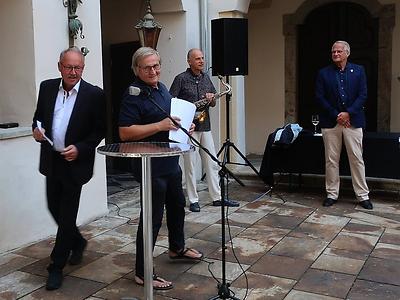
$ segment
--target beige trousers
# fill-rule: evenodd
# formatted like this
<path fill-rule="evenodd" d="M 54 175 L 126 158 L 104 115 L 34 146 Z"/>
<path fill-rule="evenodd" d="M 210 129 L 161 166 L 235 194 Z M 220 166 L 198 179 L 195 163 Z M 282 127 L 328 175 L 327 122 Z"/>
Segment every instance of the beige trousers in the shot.
<path fill-rule="evenodd" d="M 195 151 L 187 153 L 183 155 L 184 159 L 184 165 L 186 185 L 186 189 L 189 201 L 192 203 L 198 202 L 199 197 L 196 188 L 196 178 L 195 174 L 196 170 L 196 153 L 199 152 L 203 166 L 203 170 L 205 171 L 209 194 L 212 201 L 221 200 L 221 191 L 219 185 L 219 175 L 218 177 L 219 168 L 218 164 L 211 159 L 205 152 L 197 147 L 195 147 Z M 206 131 L 202 132 L 198 131 L 194 131 L 192 135 L 196 140 L 200 142 L 202 146 L 209 150 L 210 153 L 216 158 L 216 153 L 213 140 L 211 131 Z"/>
<path fill-rule="evenodd" d="M 346 128 L 340 125 L 337 125 L 333 128 L 323 128 L 322 133 L 325 150 L 325 166 L 326 170 L 325 179 L 327 198 L 338 199 L 340 186 L 339 167 L 339 163 L 343 140 L 345 145 L 350 167 L 353 188 L 357 199 L 360 201 L 369 200 L 369 191 L 365 177 L 365 167 L 362 154 L 363 150 L 362 142 L 363 138 L 363 133 L 362 128 Z"/>

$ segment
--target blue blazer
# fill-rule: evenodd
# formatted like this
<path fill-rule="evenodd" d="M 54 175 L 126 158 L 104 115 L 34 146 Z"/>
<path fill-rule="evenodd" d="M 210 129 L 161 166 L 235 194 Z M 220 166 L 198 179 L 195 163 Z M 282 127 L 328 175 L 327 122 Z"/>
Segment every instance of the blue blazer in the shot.
<path fill-rule="evenodd" d="M 74 161 L 66 163 L 63 175 L 71 178 L 78 184 L 82 185 L 89 181 L 92 176 L 95 157 L 95 151 L 97 146 L 105 136 L 106 127 L 105 110 L 105 96 L 103 90 L 81 79 L 80 87 L 67 129 L 65 137 L 65 144 L 68 145 L 74 144 L 79 151 L 78 158 Z M 36 120 L 41 121 L 43 126 L 46 130 L 46 135 L 52 140 L 52 127 L 55 103 L 59 89 L 61 78 L 43 81 L 40 86 L 37 107 L 33 119 L 32 129 L 36 127 Z M 46 176 L 52 176 L 57 166 L 53 161 L 54 153 L 53 149 L 48 142 L 41 142 L 40 164 L 39 169 L 42 174 Z"/>
<path fill-rule="evenodd" d="M 333 64 L 321 69 L 318 74 L 316 82 L 316 100 L 320 110 L 320 124 L 321 128 L 332 128 L 336 126 L 336 118 L 339 113 L 345 111 L 349 113 L 351 125 L 356 128 L 365 128 L 365 120 L 364 105 L 367 99 L 367 92 L 366 75 L 363 66 L 351 63 L 348 62 L 345 68 L 345 74 L 347 81 L 345 87 L 347 95 L 347 99 L 345 103 L 341 102 L 339 94 L 338 73 L 337 67 Z"/>

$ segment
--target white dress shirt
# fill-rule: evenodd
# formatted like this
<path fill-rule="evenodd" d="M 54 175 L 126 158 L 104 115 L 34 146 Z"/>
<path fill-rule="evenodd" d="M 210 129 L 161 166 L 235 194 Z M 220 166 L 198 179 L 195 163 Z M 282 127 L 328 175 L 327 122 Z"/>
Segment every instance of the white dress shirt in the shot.
<path fill-rule="evenodd" d="M 61 81 L 55 105 L 52 128 L 52 134 L 54 143 L 53 148 L 57 151 L 62 152 L 67 145 L 65 145 L 65 136 L 70 119 L 73 110 L 80 85 L 80 81 L 68 92 L 64 90 L 63 86 Z"/>

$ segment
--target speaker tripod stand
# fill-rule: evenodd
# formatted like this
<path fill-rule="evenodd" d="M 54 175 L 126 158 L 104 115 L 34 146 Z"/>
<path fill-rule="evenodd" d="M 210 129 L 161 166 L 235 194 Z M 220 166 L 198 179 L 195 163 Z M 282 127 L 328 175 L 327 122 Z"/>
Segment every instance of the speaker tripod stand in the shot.
<path fill-rule="evenodd" d="M 245 156 L 235 145 L 230 139 L 230 110 L 231 92 L 226 95 L 226 138 L 220 149 L 217 154 L 218 158 L 223 152 L 223 161 L 227 164 L 241 165 L 248 166 L 255 172 L 257 176 L 261 178 L 259 172 L 251 163 Z M 231 162 L 230 158 L 230 147 L 243 159 L 244 163 Z M 243 182 L 230 171 L 231 178 L 232 176 L 241 186 L 245 186 Z M 226 76 L 226 84 L 229 85 L 229 76 Z"/>

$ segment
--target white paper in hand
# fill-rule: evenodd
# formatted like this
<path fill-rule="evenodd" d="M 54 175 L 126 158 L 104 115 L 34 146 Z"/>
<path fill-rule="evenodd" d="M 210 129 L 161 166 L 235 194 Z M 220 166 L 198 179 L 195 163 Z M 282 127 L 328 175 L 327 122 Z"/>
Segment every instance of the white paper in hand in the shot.
<path fill-rule="evenodd" d="M 189 131 L 190 126 L 193 122 L 194 115 L 196 110 L 196 106 L 192 103 L 188 101 L 176 98 L 171 98 L 171 111 L 169 115 L 178 117 L 181 119 L 180 123 L 182 127 Z M 189 137 L 180 129 L 176 130 L 169 130 L 169 139 L 176 142 L 181 143 L 187 143 Z"/>
<path fill-rule="evenodd" d="M 37 127 L 42 133 L 45 138 L 49 143 L 52 147 L 53 146 L 53 142 L 43 133 L 43 129 L 40 121 L 38 120 L 35 122 L 37 123 Z"/>

